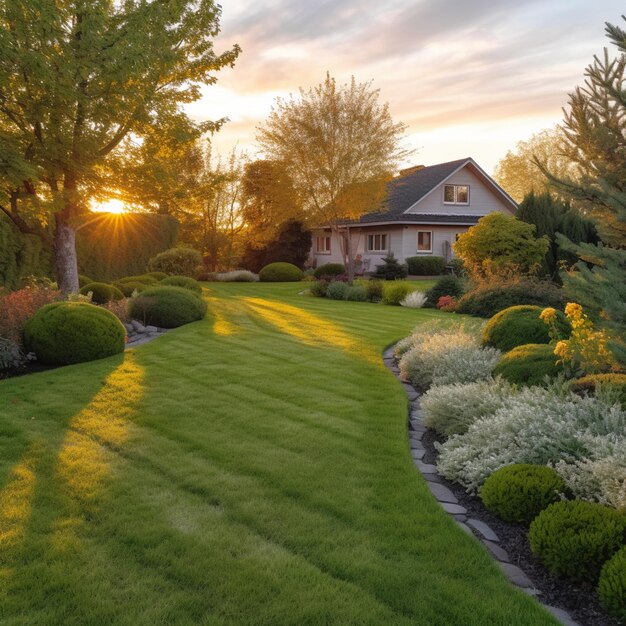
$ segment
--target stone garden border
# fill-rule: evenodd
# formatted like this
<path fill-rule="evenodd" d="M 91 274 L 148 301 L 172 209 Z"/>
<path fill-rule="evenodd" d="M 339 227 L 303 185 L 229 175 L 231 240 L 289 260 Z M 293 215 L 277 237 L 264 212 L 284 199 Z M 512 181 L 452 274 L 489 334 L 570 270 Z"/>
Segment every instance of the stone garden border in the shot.
<path fill-rule="evenodd" d="M 139 346 L 165 333 L 168 329 L 143 324 L 137 320 L 132 320 L 129 322 L 124 324 L 127 334 L 128 339 L 126 345 L 126 350 Z"/>

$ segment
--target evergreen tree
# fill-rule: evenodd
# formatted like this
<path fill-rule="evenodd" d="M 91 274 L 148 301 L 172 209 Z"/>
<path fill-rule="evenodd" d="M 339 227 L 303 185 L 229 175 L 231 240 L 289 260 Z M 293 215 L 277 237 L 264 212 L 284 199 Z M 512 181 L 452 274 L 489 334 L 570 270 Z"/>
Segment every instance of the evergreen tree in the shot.
<path fill-rule="evenodd" d="M 389 255 L 383 258 L 383 264 L 376 265 L 376 271 L 372 274 L 372 278 L 387 280 L 393 280 L 406 278 L 408 271 L 406 265 L 400 263 L 395 257 L 393 253 L 390 253 Z"/>

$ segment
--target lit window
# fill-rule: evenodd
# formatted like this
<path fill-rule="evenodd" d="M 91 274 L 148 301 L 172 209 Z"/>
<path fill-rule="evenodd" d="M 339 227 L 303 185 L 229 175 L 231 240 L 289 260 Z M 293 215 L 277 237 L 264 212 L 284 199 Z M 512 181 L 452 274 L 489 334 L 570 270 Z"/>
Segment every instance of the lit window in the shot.
<path fill-rule="evenodd" d="M 388 252 L 388 238 L 387 234 L 369 234 L 367 240 L 367 252 Z"/>
<path fill-rule="evenodd" d="M 417 236 L 417 252 L 432 252 L 432 231 L 418 231 Z"/>
<path fill-rule="evenodd" d="M 316 252 L 322 254 L 329 254 L 331 251 L 331 236 L 317 236 L 316 239 Z"/>
<path fill-rule="evenodd" d="M 469 185 L 444 185 L 444 203 L 449 204 L 469 204 Z"/>

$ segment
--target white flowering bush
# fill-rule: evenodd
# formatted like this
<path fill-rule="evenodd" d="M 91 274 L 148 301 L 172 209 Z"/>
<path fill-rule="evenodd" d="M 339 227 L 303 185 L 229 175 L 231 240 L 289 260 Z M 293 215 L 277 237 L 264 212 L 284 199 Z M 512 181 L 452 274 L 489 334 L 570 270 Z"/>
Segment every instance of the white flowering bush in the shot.
<path fill-rule="evenodd" d="M 619 404 L 610 405 L 598 397 L 580 397 L 565 390 L 562 385 L 546 389 L 537 387 L 524 388 L 510 397 L 504 405 L 492 414 L 478 419 L 470 426 L 465 434 L 454 435 L 444 443 L 437 445 L 440 453 L 437 465 L 442 475 L 465 486 L 469 492 L 475 492 L 489 475 L 501 467 L 514 463 L 526 463 L 539 465 L 564 463 L 577 467 L 576 462 L 593 457 L 594 437 L 615 437 L 617 433 L 624 433 L 626 426 L 626 413 Z"/>
<path fill-rule="evenodd" d="M 415 336 L 414 345 L 402 357 L 399 364 L 401 375 L 415 384 L 422 387 L 455 383 L 471 382 L 489 377 L 502 353 L 492 347 L 482 348 L 477 337 L 459 328 L 455 328 L 424 336 Z"/>
<path fill-rule="evenodd" d="M 425 292 L 417 291 L 413 291 L 407 295 L 400 301 L 400 305 L 404 307 L 411 308 L 422 308 L 426 302 L 427 296 Z"/>
<path fill-rule="evenodd" d="M 488 379 L 467 383 L 456 383 L 431 387 L 424 395 L 421 400 L 421 408 L 424 414 L 424 424 L 442 434 L 448 436 L 465 433 L 471 424 L 481 418 L 491 415 L 504 406 L 517 391 L 515 387 L 501 378 Z"/>
<path fill-rule="evenodd" d="M 432 320 L 415 327 L 410 335 L 397 342 L 394 348 L 394 357 L 399 358 L 413 347 L 421 342 L 426 338 L 435 334 L 446 331 L 446 327 L 440 320 Z"/>

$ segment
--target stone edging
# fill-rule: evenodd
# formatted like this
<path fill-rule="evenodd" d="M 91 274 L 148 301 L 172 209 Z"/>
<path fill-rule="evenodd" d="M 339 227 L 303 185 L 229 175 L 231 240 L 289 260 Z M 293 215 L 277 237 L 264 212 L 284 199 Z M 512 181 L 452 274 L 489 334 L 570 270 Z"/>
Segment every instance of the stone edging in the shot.
<path fill-rule="evenodd" d="M 126 349 L 134 348 L 147 342 L 165 333 L 168 329 L 158 327 L 149 325 L 147 326 L 136 320 L 132 320 L 128 323 L 124 323 L 128 338 L 126 345 Z"/>
<path fill-rule="evenodd" d="M 416 467 L 426 481 L 428 488 L 442 507 L 466 533 L 475 537 L 486 547 L 510 582 L 535 598 L 541 594 L 527 575 L 517 566 L 511 563 L 508 554 L 499 544 L 499 539 L 495 532 L 484 522 L 468 517 L 466 508 L 461 506 L 452 491 L 444 485 L 435 465 L 424 463 L 425 449 L 421 441 L 427 428 L 423 425 L 423 416 L 420 406 L 420 394 L 408 383 L 402 380 L 393 352 L 394 345 L 383 351 L 383 360 L 385 365 L 401 383 L 407 394 L 409 402 L 408 431 L 408 438 L 411 455 Z M 565 610 L 541 603 L 547 609 L 565 626 L 579 626 Z"/>

